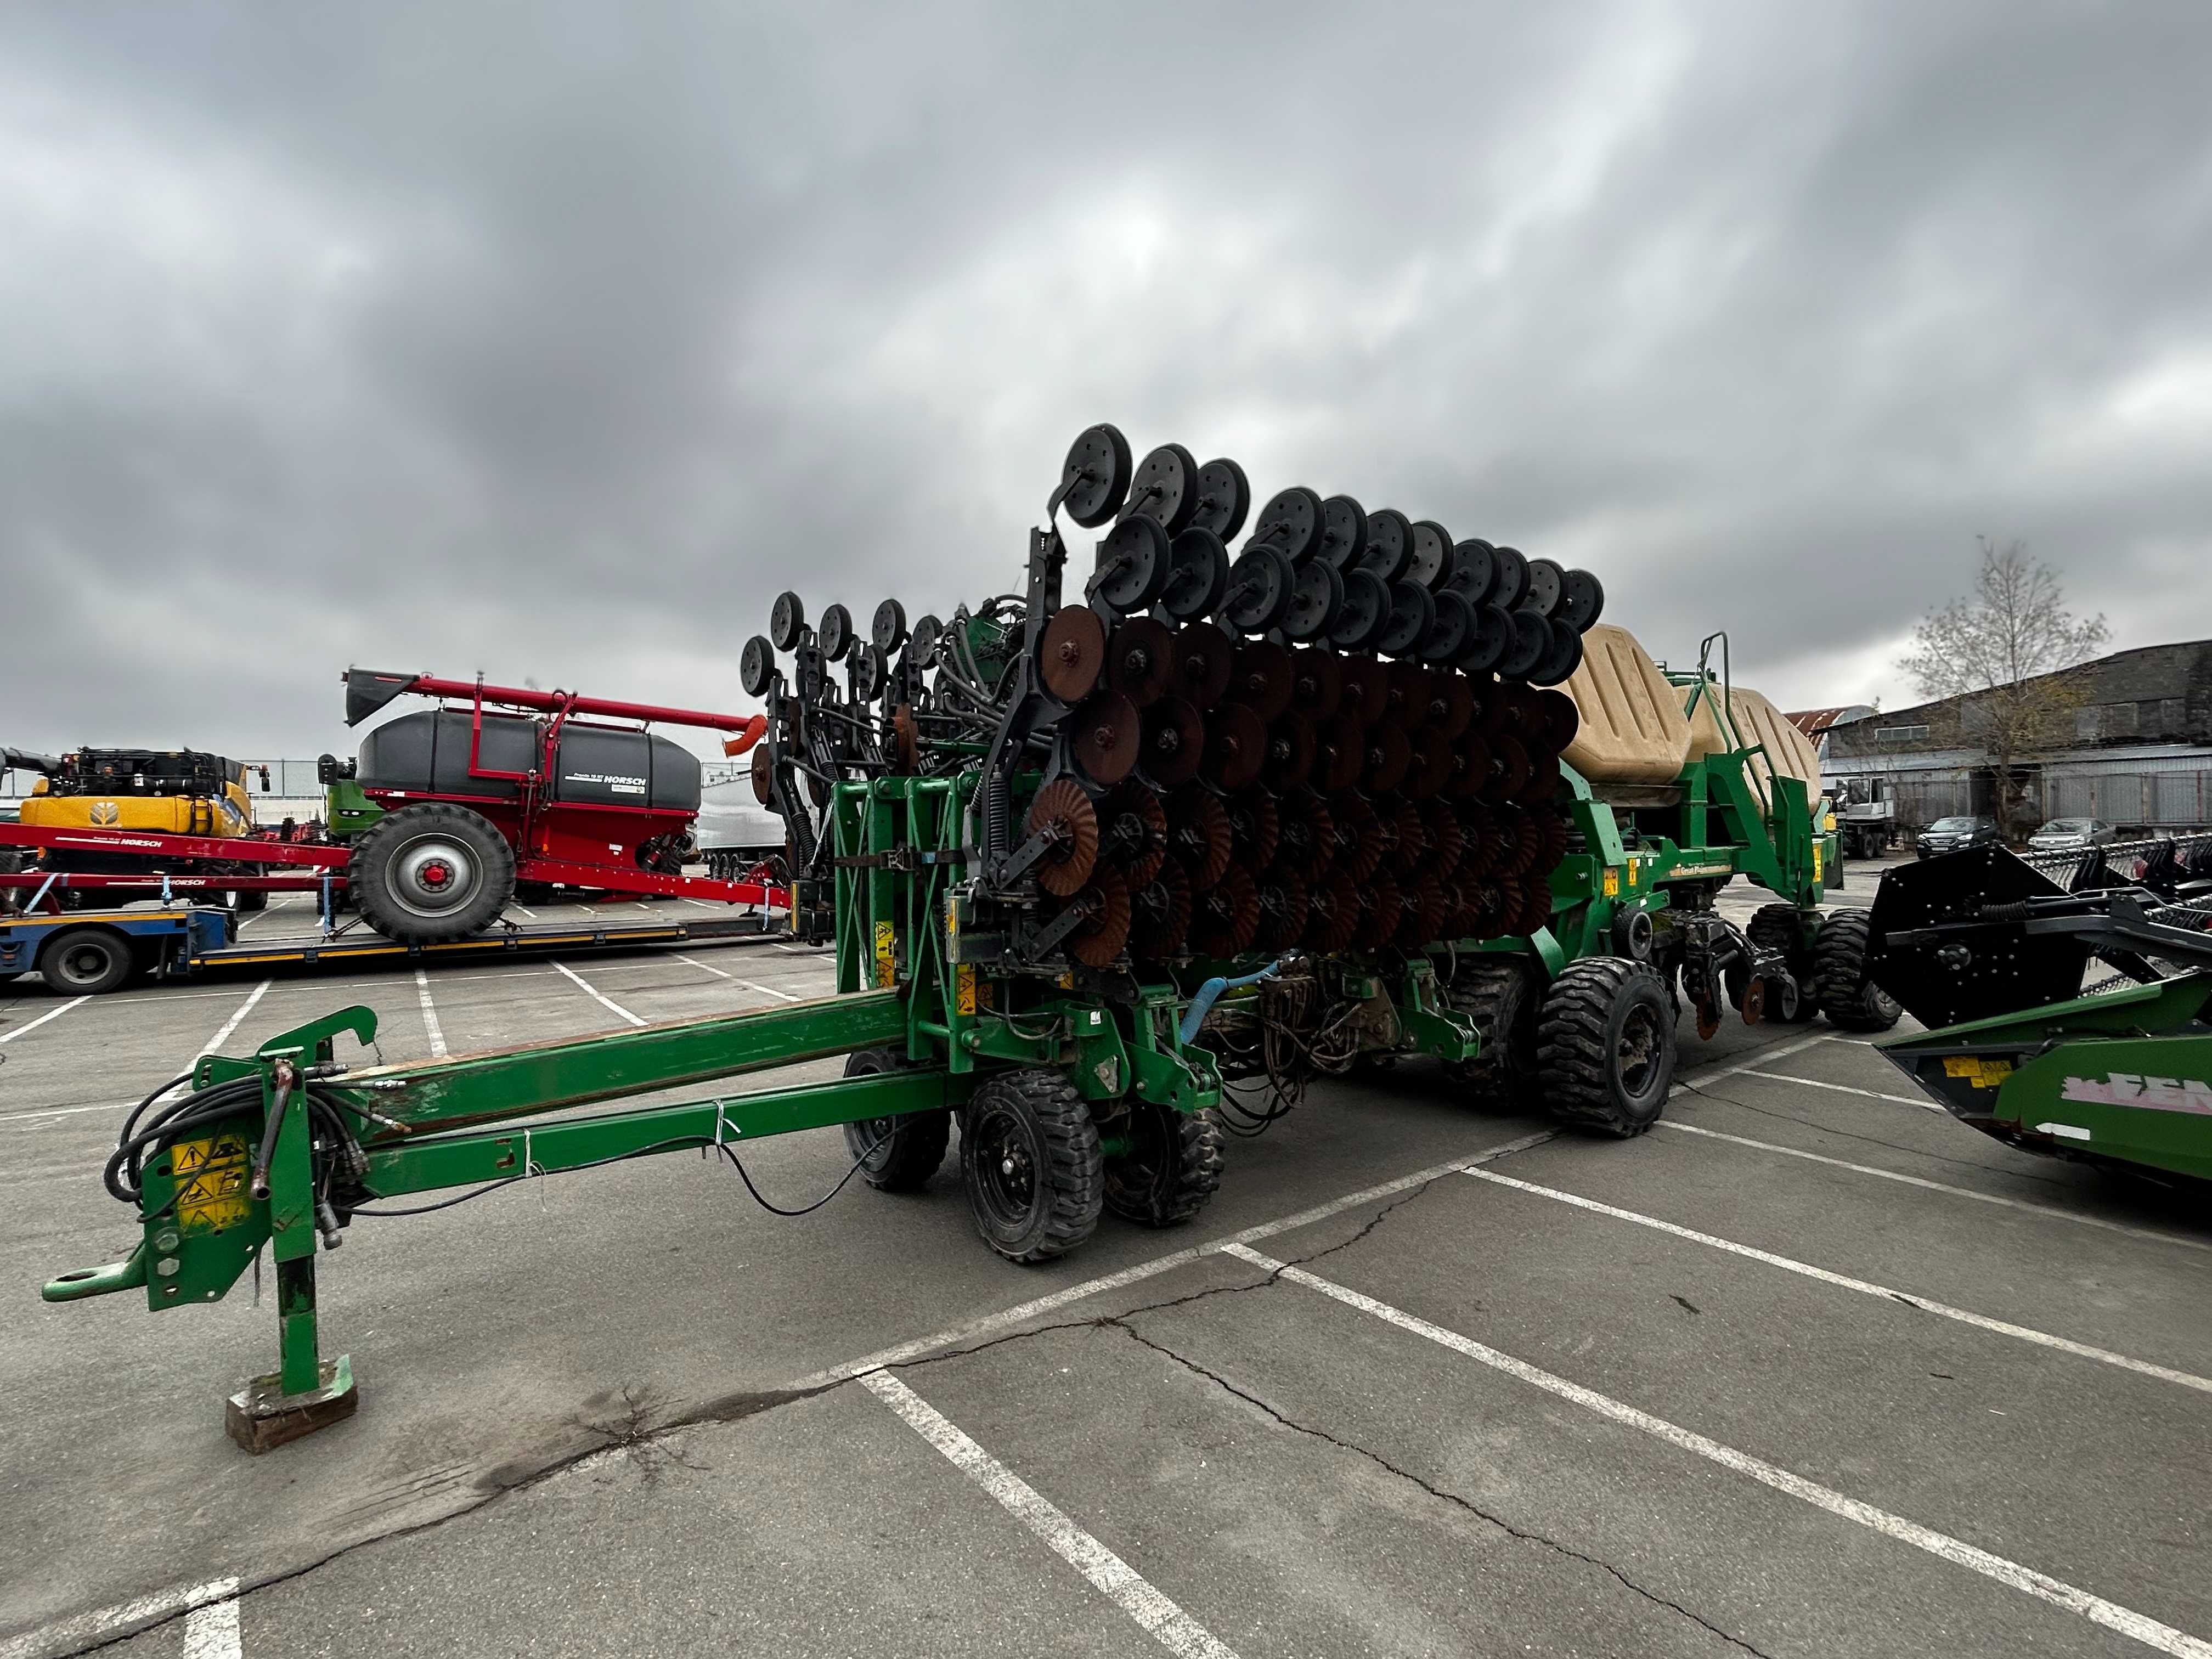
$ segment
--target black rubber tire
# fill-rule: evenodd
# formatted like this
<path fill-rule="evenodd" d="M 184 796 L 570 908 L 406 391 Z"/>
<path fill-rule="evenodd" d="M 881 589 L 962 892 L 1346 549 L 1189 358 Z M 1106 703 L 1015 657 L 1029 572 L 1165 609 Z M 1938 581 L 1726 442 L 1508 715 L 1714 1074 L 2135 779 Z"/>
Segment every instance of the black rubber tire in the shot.
<path fill-rule="evenodd" d="M 1542 995 L 1534 966 L 1519 958 L 1487 958 L 1462 965 L 1446 992 L 1446 1000 L 1455 1011 L 1473 1019 L 1483 1044 L 1475 1060 L 1451 1063 L 1447 1068 L 1453 1079 L 1480 1103 L 1515 1109 L 1531 1109 L 1538 1099 L 1538 1023 Z"/>
<path fill-rule="evenodd" d="M 1132 1100 L 1124 1133 L 1132 1144 L 1130 1152 L 1106 1159 L 1103 1168 L 1104 1208 L 1119 1218 L 1151 1228 L 1171 1227 L 1189 1222 L 1203 1209 L 1218 1190 L 1224 1162 L 1224 1136 L 1210 1110 L 1188 1115 L 1155 1103 Z"/>
<path fill-rule="evenodd" d="M 943 1162 L 950 1140 L 951 1113 L 947 1109 L 902 1115 L 896 1117 L 847 1122 L 842 1128 L 849 1154 L 859 1163 L 860 1178 L 878 1190 L 896 1193 L 922 1192 Z M 908 1063 L 890 1048 L 860 1051 L 848 1056 L 844 1073 L 848 1078 L 901 1070 Z"/>
<path fill-rule="evenodd" d="M 1554 1118 L 1577 1128 L 1621 1139 L 1646 1133 L 1662 1116 L 1674 1072 L 1676 1054 L 1674 1019 L 1662 981 L 1650 966 L 1614 957 L 1589 957 L 1571 963 L 1553 981 L 1544 1000 L 1539 1027 L 1538 1057 L 1544 1104 Z M 1640 1060 L 1623 1052 L 1631 1042 L 1642 1045 Z"/>
<path fill-rule="evenodd" d="M 489 821 L 471 810 L 443 803 L 423 803 L 386 814 L 355 841 L 348 869 L 349 888 L 362 916 L 378 933 L 403 943 L 439 943 L 471 937 L 487 927 L 513 896 L 516 882 L 514 851 Z M 412 904 L 405 895 L 401 866 L 410 850 L 434 842 L 465 854 L 475 867 L 459 898 L 433 906 Z"/>
<path fill-rule="evenodd" d="M 1891 1030 L 1901 1017 L 1902 1007 L 1868 978 L 1865 965 L 1871 936 L 1869 911 L 1860 908 L 1844 908 L 1829 912 L 1814 941 L 1813 955 L 1813 987 L 1818 1008 L 1838 1029 L 1856 1032 L 1875 1032 Z"/>
<path fill-rule="evenodd" d="M 1770 1000 L 1765 1018 L 1773 1023 L 1804 1024 L 1820 1012 L 1814 992 L 1811 953 L 1805 948 L 1797 907 L 1784 902 L 1763 905 L 1753 915 L 1744 932 L 1755 946 L 1782 951 L 1798 988 L 1798 1000 L 1795 1013 L 1785 1018 L 1775 1011 L 1777 1005 Z"/>
<path fill-rule="evenodd" d="M 242 915 L 266 911 L 270 902 L 270 893 L 262 890 L 235 890 L 235 911 Z"/>
<path fill-rule="evenodd" d="M 1056 1069 L 1026 1068 L 998 1074 L 977 1087 L 963 1114 L 961 1160 L 970 1212 L 980 1235 L 996 1254 L 1026 1265 L 1054 1258 L 1085 1241 L 1097 1227 L 1104 1200 L 1103 1161 L 1097 1129 L 1072 1082 Z"/>
<path fill-rule="evenodd" d="M 131 940 L 123 933 L 107 927 L 87 927 L 67 929 L 52 936 L 39 953 L 38 968 L 50 989 L 63 995 L 100 994 L 117 990 L 131 978 L 137 964 Z"/>

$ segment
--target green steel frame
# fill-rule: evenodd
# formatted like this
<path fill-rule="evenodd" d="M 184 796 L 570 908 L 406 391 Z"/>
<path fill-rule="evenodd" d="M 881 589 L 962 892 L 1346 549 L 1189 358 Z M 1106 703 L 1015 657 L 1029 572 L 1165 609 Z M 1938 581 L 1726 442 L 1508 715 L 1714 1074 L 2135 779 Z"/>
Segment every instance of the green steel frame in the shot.
<path fill-rule="evenodd" d="M 1218 1103 L 1222 1081 L 1212 1054 L 1181 1040 L 1179 1024 L 1204 976 L 1261 964 L 1197 964 L 1185 976 L 1118 989 L 1012 971 L 1004 939 L 977 931 L 959 882 L 966 866 L 961 842 L 971 775 L 893 778 L 837 785 L 830 807 L 836 860 L 836 995 L 807 1003 L 404 1066 L 352 1070 L 340 1063 L 339 1038 L 373 1044 L 378 1021 L 370 1009 L 349 1007 L 270 1039 L 248 1059 L 207 1055 L 194 1068 L 193 1088 L 258 1079 L 260 1104 L 161 1146 L 144 1168 L 138 1244 L 125 1260 L 50 1280 L 43 1295 L 56 1303 L 143 1288 L 154 1311 L 220 1301 L 267 1249 L 276 1267 L 280 1365 L 261 1390 L 273 1417 L 351 1392 L 349 1358 L 321 1357 L 315 1292 L 315 1254 L 339 1243 L 337 1216 L 319 1212 L 307 1110 L 287 1103 L 309 1081 L 361 1120 L 369 1206 L 416 1194 L 538 1177 L 623 1159 L 963 1106 L 981 1075 L 1013 1066 L 1061 1068 L 1101 1119 L 1109 1157 L 1127 1148 L 1111 1130 L 1119 1102 L 1139 1099 L 1193 1114 Z M 1387 987 L 1382 974 L 1333 968 L 1345 995 L 1392 997 L 1401 1048 L 1466 1060 L 1480 1047 L 1472 1023 L 1446 1006 L 1431 963 L 1417 957 Z M 909 1066 L 884 1073 L 514 1125 L 515 1121 L 880 1047 L 901 1051 Z M 278 1121 L 265 1197 L 252 1194 L 251 1165 L 272 1115 Z"/>

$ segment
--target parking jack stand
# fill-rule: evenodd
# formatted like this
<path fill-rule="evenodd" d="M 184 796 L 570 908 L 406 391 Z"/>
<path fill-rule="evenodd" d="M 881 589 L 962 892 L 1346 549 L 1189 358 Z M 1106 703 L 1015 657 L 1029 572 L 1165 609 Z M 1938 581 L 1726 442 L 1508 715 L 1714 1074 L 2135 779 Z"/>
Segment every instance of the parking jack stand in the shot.
<path fill-rule="evenodd" d="M 283 1085 L 270 1085 L 268 1110 L 279 1115 L 273 1156 L 267 1169 L 276 1267 L 280 1340 L 280 1370 L 255 1378 L 226 1401 L 226 1431 L 236 1444 L 258 1455 L 353 1415 L 359 1403 L 348 1355 L 320 1360 L 317 1329 L 314 1254 L 317 1247 L 309 1123 L 305 1109 L 287 1110 Z"/>

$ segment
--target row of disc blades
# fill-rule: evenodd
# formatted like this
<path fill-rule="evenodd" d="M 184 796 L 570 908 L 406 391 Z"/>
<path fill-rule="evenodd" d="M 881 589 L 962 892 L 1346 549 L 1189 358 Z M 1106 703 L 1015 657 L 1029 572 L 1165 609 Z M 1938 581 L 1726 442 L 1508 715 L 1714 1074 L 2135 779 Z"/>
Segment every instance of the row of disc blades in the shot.
<path fill-rule="evenodd" d="M 1175 623 L 1212 618 L 1237 634 L 1279 634 L 1287 640 L 1559 684 L 1580 664 L 1580 637 L 1601 615 L 1605 593 L 1596 576 L 1479 538 L 1455 539 L 1442 525 L 1386 508 L 1370 513 L 1350 495 L 1323 496 L 1303 485 L 1282 489 L 1261 507 L 1242 550 L 1232 559 L 1226 544 L 1243 529 L 1253 500 L 1243 468 L 1226 458 L 1200 465 L 1181 444 L 1164 444 L 1137 461 L 1119 430 L 1104 424 L 1086 430 L 1070 450 L 1054 501 L 1083 527 L 1107 526 L 1085 597 L 1117 617 L 1158 611 Z"/>
<path fill-rule="evenodd" d="M 1565 821 L 1555 809 L 1465 807 L 1392 795 L 1255 788 L 1226 794 L 1194 782 L 1164 794 L 1133 779 L 1097 798 L 1066 776 L 1046 784 L 1031 801 L 1024 828 L 1049 843 L 1034 873 L 1050 900 L 1082 914 L 1067 939 L 1067 952 L 1089 967 L 1106 967 L 1124 953 L 1139 960 L 1236 957 L 1250 951 L 1417 949 L 1443 939 L 1480 939 L 1534 931 L 1549 916 L 1548 872 L 1565 850 Z"/>

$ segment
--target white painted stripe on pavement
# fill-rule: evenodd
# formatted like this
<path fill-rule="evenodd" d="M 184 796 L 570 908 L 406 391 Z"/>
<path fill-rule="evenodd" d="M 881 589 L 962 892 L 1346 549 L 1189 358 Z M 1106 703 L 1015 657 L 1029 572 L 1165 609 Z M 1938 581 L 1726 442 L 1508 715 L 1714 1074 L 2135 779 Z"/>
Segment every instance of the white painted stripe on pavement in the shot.
<path fill-rule="evenodd" d="M 798 1002 L 806 1000 L 804 997 L 753 981 L 748 980 L 738 979 L 734 982 L 746 988 L 790 1002 Z"/>
<path fill-rule="evenodd" d="M 185 1616 L 181 1644 L 181 1659 L 241 1659 L 240 1604 L 236 1596 L 197 1607 Z"/>
<path fill-rule="evenodd" d="M 1472 1155 L 1425 1169 L 1205 1243 L 1175 1251 L 920 1338 L 913 1339 L 803 1378 L 789 1385 L 795 1390 L 823 1387 L 1014 1327 L 1084 1298 L 1109 1291 L 1200 1261 L 1205 1256 L 1312 1224 L 1366 1203 L 1393 1196 L 1474 1166 L 1499 1159 L 1554 1139 L 1555 1131 L 1540 1131 Z"/>
<path fill-rule="evenodd" d="M 274 981 L 264 978 L 254 989 L 241 1005 L 198 1052 L 194 1060 L 215 1053 L 231 1036 L 270 988 Z"/>
<path fill-rule="evenodd" d="M 1255 1267 L 1318 1292 L 1618 1423 L 1633 1428 L 1806 1503 L 2070 1612 L 2179 1659 L 2212 1659 L 2212 1644 L 2018 1563 L 1811 1481 L 1802 1476 L 1567 1380 L 1464 1336 L 1313 1273 L 1237 1245 L 1230 1251 Z"/>
<path fill-rule="evenodd" d="M 538 919 L 535 912 L 510 900 L 507 908 L 511 908 L 533 921 Z"/>
<path fill-rule="evenodd" d="M 688 956 L 678 954 L 672 959 L 702 969 L 720 979 L 729 980 L 733 976 L 722 969 L 698 961 Z M 699 902 L 696 901 L 685 901 L 689 902 Z"/>
<path fill-rule="evenodd" d="M 1754 1139 L 1740 1136 L 1671 1119 L 1662 1119 L 1658 1127 L 1759 1150 L 2046 1218 L 2199 1250 L 2212 1251 L 2212 1242 L 2123 1224 L 2050 1206 L 2002 1196 Z"/>
<path fill-rule="evenodd" d="M 684 897 L 680 902 L 700 908 L 720 909 L 727 907 L 714 902 Z"/>
<path fill-rule="evenodd" d="M 433 1000 L 428 976 L 424 969 L 419 967 L 415 971 L 419 1003 L 433 1058 L 444 1058 L 448 1051 Z"/>
<path fill-rule="evenodd" d="M 644 1027 L 647 1022 L 602 994 L 565 963 L 555 963 L 556 969 L 603 1006 L 635 1027 Z"/>
<path fill-rule="evenodd" d="M 23 1024 L 0 1034 L 0 1043 L 5 1043 L 40 1027 L 90 1000 L 90 995 L 81 995 L 64 1002 Z"/>
<path fill-rule="evenodd" d="M 235 1598 L 240 1588 L 236 1577 L 224 1577 L 198 1584 L 162 1590 L 112 1607 L 68 1617 L 0 1643 L 0 1659 L 22 1659 L 43 1652 L 72 1651 L 123 1637 L 155 1623 L 217 1601 Z"/>
<path fill-rule="evenodd" d="M 104 1103 L 100 1104 L 22 1112 L 0 1115 L 0 1124 L 9 1124 L 98 1112 L 122 1113 L 128 1109 L 128 1103 Z"/>
<path fill-rule="evenodd" d="M 1736 1068 L 1732 1074 L 1743 1075 L 1903 1104 L 1939 1113 L 1944 1111 L 1941 1105 L 1924 1097 L 1908 1097 L 1744 1066 Z"/>
<path fill-rule="evenodd" d="M 861 1378 L 864 1385 L 957 1468 L 1052 1549 L 1170 1652 L 1188 1659 L 1237 1659 L 1234 1653 L 1110 1549 L 1009 1469 L 899 1379 L 878 1370 Z"/>
<path fill-rule="evenodd" d="M 1681 1074 L 1675 1079 L 1678 1083 L 1686 1085 L 1717 1079 L 1748 1070 L 1755 1064 L 1783 1058 L 1813 1047 L 1828 1039 L 1825 1034 L 1815 1034 L 1790 1042 L 1771 1046 L 1760 1045 L 1751 1051 L 1747 1057 L 1732 1065 L 1714 1061 Z"/>
<path fill-rule="evenodd" d="M 2211 1379 L 1960 1309 L 1855 1278 L 1652 1217 L 1553 1188 L 1480 1170 L 1465 1171 L 1473 1177 L 1660 1231 L 1829 1285 L 1895 1303 L 1971 1326 L 2211 1394 Z"/>

